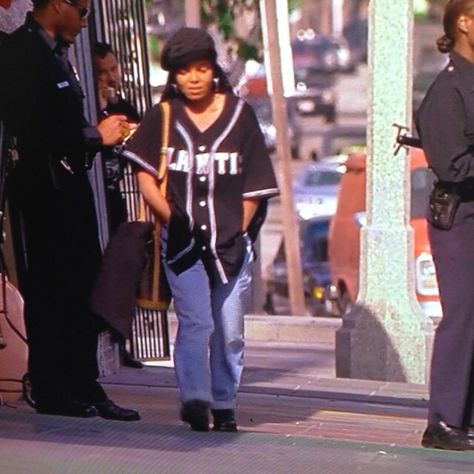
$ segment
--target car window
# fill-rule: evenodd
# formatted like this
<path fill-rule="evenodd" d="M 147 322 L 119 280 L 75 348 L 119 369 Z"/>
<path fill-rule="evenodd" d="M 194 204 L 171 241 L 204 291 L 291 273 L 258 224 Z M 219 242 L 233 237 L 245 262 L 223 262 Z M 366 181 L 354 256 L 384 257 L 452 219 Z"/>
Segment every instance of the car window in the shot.
<path fill-rule="evenodd" d="M 342 177 L 342 173 L 338 171 L 326 170 L 313 170 L 307 174 L 304 178 L 304 186 L 331 186 L 338 185 Z"/>
<path fill-rule="evenodd" d="M 335 79 L 333 75 L 322 73 L 319 69 L 310 67 L 295 67 L 295 82 L 303 82 L 309 86 L 315 87 L 326 88 L 333 86 L 335 83 Z"/>
<path fill-rule="evenodd" d="M 414 168 L 411 173 L 411 218 L 422 218 L 426 216 L 430 192 L 431 192 L 435 178 L 434 173 L 428 168 Z"/>

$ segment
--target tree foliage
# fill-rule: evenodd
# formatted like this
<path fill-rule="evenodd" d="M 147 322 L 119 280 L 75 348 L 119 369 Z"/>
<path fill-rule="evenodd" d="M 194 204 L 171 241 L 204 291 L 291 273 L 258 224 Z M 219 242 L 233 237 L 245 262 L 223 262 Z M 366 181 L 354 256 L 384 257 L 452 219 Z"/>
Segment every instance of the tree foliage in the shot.
<path fill-rule="evenodd" d="M 233 40 L 239 45 L 239 55 L 244 59 L 261 59 L 262 43 L 260 20 L 255 27 L 257 31 L 251 38 L 244 38 L 238 36 L 234 27 L 236 16 L 241 15 L 243 11 L 247 10 L 255 12 L 260 19 L 260 0 L 201 0 L 201 20 L 203 25 L 208 25 L 212 23 L 216 23 L 219 31 L 223 36 L 225 40 Z M 290 12 L 304 4 L 304 0 L 288 0 L 288 6 Z"/>

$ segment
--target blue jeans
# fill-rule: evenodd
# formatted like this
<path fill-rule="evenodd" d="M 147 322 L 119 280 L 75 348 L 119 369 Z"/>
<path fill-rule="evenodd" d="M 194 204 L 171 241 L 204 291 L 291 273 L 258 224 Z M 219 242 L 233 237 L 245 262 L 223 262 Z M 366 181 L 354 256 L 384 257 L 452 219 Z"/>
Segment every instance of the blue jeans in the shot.
<path fill-rule="evenodd" d="M 177 276 L 165 263 L 164 267 L 173 294 L 174 306 L 178 320 L 178 330 L 175 342 L 174 353 L 175 369 L 182 402 L 197 399 L 208 402 L 212 409 L 234 409 L 236 404 L 236 395 L 239 387 L 243 366 L 244 334 L 244 315 L 248 307 L 251 282 L 251 266 L 253 259 L 250 240 L 248 240 L 245 258 L 239 274 L 226 284 L 219 284 L 211 288 L 209 278 L 201 260 Z"/>

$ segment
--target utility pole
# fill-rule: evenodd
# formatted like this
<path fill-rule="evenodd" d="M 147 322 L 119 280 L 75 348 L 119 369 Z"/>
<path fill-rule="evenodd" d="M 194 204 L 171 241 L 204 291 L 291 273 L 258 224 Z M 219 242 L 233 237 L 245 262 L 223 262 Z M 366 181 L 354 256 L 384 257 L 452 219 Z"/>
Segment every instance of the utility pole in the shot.
<path fill-rule="evenodd" d="M 200 27 L 200 0 L 185 0 L 185 22 L 186 26 L 191 27 Z"/>
<path fill-rule="evenodd" d="M 270 87 L 273 118 L 276 129 L 276 147 L 279 170 L 284 241 L 287 267 L 290 307 L 293 315 L 306 315 L 300 248 L 299 228 L 294 210 L 291 177 L 291 154 L 287 131 L 288 131 L 287 105 L 284 96 L 282 72 L 282 64 L 279 25 L 285 24 L 288 29 L 288 21 L 284 22 L 282 18 L 278 21 L 275 0 L 261 0 L 260 4 L 262 20 L 262 26 L 265 49 L 265 58 L 266 74 Z M 283 10 L 287 16 L 287 0 L 278 0 L 279 7 L 285 9 L 277 11 L 281 15 Z M 292 67 L 289 73 L 292 74 Z"/>
<path fill-rule="evenodd" d="M 342 35 L 344 23 L 343 18 L 343 14 L 344 0 L 332 0 L 332 34 L 337 37 Z"/>

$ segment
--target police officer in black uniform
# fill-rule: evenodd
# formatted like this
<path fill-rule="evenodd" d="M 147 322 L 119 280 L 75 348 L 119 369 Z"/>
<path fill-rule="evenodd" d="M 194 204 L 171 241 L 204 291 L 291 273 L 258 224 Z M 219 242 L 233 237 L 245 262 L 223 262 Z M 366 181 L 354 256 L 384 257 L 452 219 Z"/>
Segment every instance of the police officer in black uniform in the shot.
<path fill-rule="evenodd" d="M 12 34 L 2 48 L 0 76 L 1 105 L 10 132 L 18 138 L 19 163 L 11 177 L 11 198 L 23 218 L 27 273 L 22 287 L 25 303 L 25 320 L 29 345 L 29 369 L 36 409 L 38 413 L 85 417 L 98 415 L 110 419 L 129 421 L 141 418 L 137 411 L 121 408 L 109 399 L 98 382 L 97 346 L 99 322 L 88 308 L 89 293 L 101 255 L 99 245 L 94 200 L 87 173 L 94 155 L 102 147 L 120 143 L 131 130 L 125 116 L 115 115 L 93 127 L 84 119 L 81 88 L 67 56 L 68 47 L 86 25 L 91 0 L 33 0 L 33 11 L 28 14 L 25 24 Z"/>
<path fill-rule="evenodd" d="M 445 35 L 438 40 L 438 48 L 441 52 L 451 54 L 449 63 L 432 84 L 417 113 L 416 120 L 418 130 L 428 162 L 439 179 L 431 196 L 429 216 L 429 236 L 436 269 L 443 312 L 443 317 L 436 331 L 432 361 L 428 423 L 422 442 L 423 446 L 433 448 L 463 450 L 474 450 L 474 441 L 470 427 L 474 425 L 474 378 L 473 367 L 474 345 L 474 0 L 450 0 L 446 6 L 444 16 Z"/>

